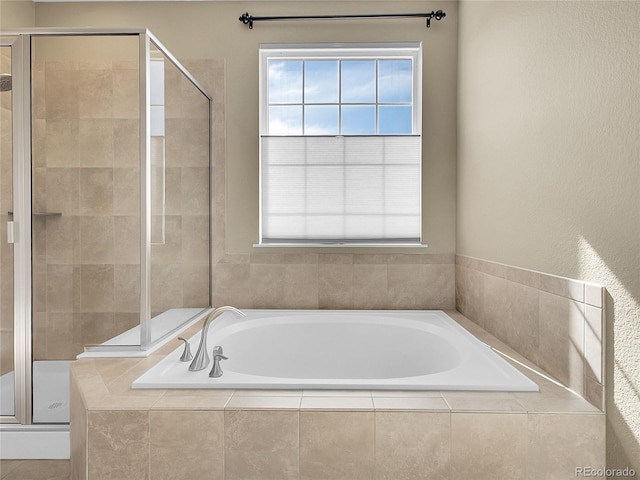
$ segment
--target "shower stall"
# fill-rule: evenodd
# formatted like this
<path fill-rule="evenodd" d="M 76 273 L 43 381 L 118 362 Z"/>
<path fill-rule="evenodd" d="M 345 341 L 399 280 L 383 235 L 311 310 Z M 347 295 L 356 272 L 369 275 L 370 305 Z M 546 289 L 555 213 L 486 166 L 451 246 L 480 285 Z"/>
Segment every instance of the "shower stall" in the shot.
<path fill-rule="evenodd" d="M 112 355 L 125 351 L 127 355 L 143 355 L 210 306 L 210 256 L 211 246 L 210 205 L 211 97 L 178 60 L 146 29 L 34 29 L 27 31 L 0 31 L 0 298 L 0 432 L 68 432 L 68 382 L 70 361 L 80 354 Z"/>

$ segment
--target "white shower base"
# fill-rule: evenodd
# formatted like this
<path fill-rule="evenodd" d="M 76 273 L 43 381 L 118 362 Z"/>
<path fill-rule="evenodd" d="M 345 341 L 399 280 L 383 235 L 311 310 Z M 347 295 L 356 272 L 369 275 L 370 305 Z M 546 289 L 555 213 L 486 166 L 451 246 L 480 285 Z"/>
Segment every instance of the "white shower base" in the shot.
<path fill-rule="evenodd" d="M 41 425 L 3 424 L 0 429 L 0 459 L 68 459 L 70 455 L 69 416 L 69 381 L 70 361 L 36 361 L 33 365 L 33 422 Z M 14 415 L 14 371 L 0 376 L 0 415 Z"/>
<path fill-rule="evenodd" d="M 33 365 L 33 423 L 69 423 L 69 379 L 70 361 L 35 361 Z M 0 415 L 14 415 L 14 371 L 5 374 L 0 377 Z"/>

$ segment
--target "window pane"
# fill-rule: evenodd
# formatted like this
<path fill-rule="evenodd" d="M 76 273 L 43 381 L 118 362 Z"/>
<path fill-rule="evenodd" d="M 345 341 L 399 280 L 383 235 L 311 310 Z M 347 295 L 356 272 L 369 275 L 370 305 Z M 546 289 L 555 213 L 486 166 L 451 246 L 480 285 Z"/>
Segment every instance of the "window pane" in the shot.
<path fill-rule="evenodd" d="M 302 135 L 302 106 L 269 106 L 269 135 Z"/>
<path fill-rule="evenodd" d="M 342 61 L 341 73 L 342 103 L 375 103 L 376 90 L 375 79 L 375 61 L 363 60 L 351 60 L 347 61 Z"/>
<path fill-rule="evenodd" d="M 379 134 L 383 135 L 398 134 L 412 134 L 412 108 L 409 106 L 379 106 Z"/>
<path fill-rule="evenodd" d="M 268 65 L 268 79 L 269 97 L 268 104 L 293 103 L 302 103 L 302 61 L 282 60 L 269 60 Z"/>
<path fill-rule="evenodd" d="M 305 82 L 304 80 L 305 103 L 338 103 L 338 61 L 305 61 L 304 70 Z"/>
<path fill-rule="evenodd" d="M 375 121 L 375 106 L 342 106 L 342 135 L 375 135 L 376 122 Z"/>
<path fill-rule="evenodd" d="M 334 135 L 338 134 L 338 106 L 305 106 L 304 135 Z"/>
<path fill-rule="evenodd" d="M 412 69 L 411 60 L 379 60 L 379 66 L 378 79 L 379 97 L 378 101 L 381 103 L 392 103 L 405 102 L 407 103 L 412 101 Z"/>

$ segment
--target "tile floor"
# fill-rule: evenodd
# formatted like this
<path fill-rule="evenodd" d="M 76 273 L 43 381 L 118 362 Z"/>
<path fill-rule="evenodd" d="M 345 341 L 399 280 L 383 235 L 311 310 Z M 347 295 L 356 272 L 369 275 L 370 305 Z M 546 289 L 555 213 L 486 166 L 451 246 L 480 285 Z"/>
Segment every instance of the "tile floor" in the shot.
<path fill-rule="evenodd" d="M 0 460 L 0 480 L 70 480 L 70 460 Z"/>

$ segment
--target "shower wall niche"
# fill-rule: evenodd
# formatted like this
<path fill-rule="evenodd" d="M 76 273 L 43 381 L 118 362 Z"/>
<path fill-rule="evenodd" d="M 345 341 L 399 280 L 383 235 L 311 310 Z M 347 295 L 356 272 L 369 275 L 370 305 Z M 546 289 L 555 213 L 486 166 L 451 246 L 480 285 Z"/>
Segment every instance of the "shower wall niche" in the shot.
<path fill-rule="evenodd" d="M 25 423 L 67 422 L 69 417 L 51 415 L 37 406 L 57 403 L 53 398 L 38 402 L 38 392 L 52 389 L 39 388 L 39 376 L 64 378 L 69 362 L 85 351 L 144 351 L 210 306 L 210 98 L 198 83 L 148 30 L 101 32 L 80 30 L 76 31 L 36 31 L 15 36 L 24 38 L 22 52 L 12 51 L 26 61 L 20 72 L 13 71 L 13 83 L 25 86 L 12 92 L 29 100 L 31 110 L 21 112 L 24 124 L 32 126 L 28 144 L 12 153 L 1 152 L 3 180 L 13 163 L 30 160 L 30 167 L 14 189 L 14 223 L 28 222 L 29 249 L 21 248 L 30 271 L 30 312 L 15 315 L 14 323 L 26 322 L 25 351 L 12 352 L 5 341 L 7 316 L 3 310 L 2 374 L 12 373 L 10 358 L 26 358 L 33 366 L 21 380 L 33 380 L 33 408 Z M 11 285 L 5 286 L 5 244 L 3 244 L 2 297 L 9 295 Z M 13 195 L 3 182 L 2 198 Z M 16 368 L 16 393 L 21 391 L 19 374 Z"/>

